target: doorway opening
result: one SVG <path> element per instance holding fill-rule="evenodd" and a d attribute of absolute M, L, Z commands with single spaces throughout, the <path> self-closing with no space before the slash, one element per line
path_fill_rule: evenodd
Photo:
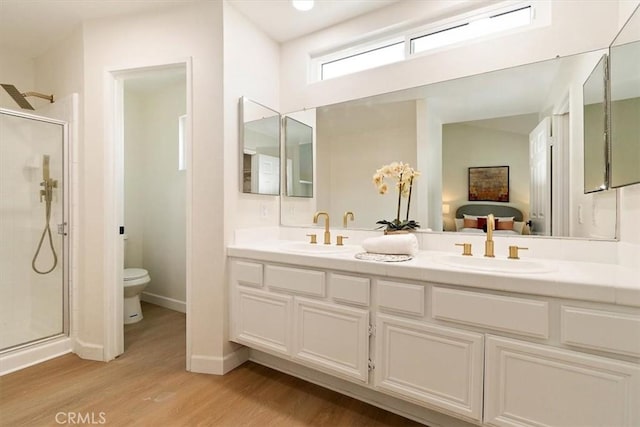
<path fill-rule="evenodd" d="M 140 328 L 144 321 L 144 307 L 152 304 L 187 314 L 188 250 L 188 225 L 190 199 L 189 146 L 189 100 L 188 63 L 177 63 L 113 73 L 114 104 L 113 211 L 114 229 L 118 233 L 113 242 L 114 291 L 110 325 L 115 329 L 111 334 L 111 348 L 108 359 L 123 353 L 130 344 L 125 337 L 127 328 Z"/>

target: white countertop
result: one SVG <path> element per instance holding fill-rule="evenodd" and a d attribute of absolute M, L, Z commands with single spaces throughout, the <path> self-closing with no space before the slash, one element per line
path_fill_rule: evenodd
<path fill-rule="evenodd" d="M 551 271 L 539 273 L 525 273 L 486 271 L 449 265 L 438 261 L 444 257 L 460 256 L 450 252 L 420 251 L 412 260 L 401 262 L 364 261 L 354 258 L 355 254 L 364 251 L 360 245 L 345 245 L 345 252 L 321 254 L 292 252 L 285 247 L 292 241 L 278 240 L 230 245 L 227 249 L 227 256 L 277 263 L 386 277 L 456 285 L 511 292 L 599 302 L 640 307 L 640 279 L 638 271 L 613 264 L 608 264 L 536 259 L 537 263 L 543 264 Z M 510 260 L 516 264 L 520 260 Z"/>

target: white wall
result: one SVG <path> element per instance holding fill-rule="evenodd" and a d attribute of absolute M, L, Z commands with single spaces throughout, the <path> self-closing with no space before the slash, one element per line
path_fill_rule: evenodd
<path fill-rule="evenodd" d="M 450 204 L 450 212 L 446 222 L 447 230 L 456 230 L 453 221 L 456 209 L 461 206 L 473 202 L 468 202 L 468 168 L 482 166 L 509 166 L 509 202 L 504 205 L 513 206 L 523 212 L 526 222 L 529 214 L 529 136 L 493 129 L 489 129 L 461 123 L 443 125 L 443 203 Z"/>
<path fill-rule="evenodd" d="M 223 2 L 224 30 L 223 36 L 224 44 L 224 166 L 219 170 L 225 172 L 217 178 L 224 181 L 224 188 L 221 192 L 224 196 L 224 206 L 218 211 L 212 214 L 210 220 L 225 221 L 224 233 L 219 236 L 224 238 L 225 245 L 233 242 L 233 234 L 236 229 L 264 226 L 278 226 L 280 210 L 280 196 L 245 194 L 241 192 L 240 184 L 241 162 L 238 130 L 239 126 L 238 107 L 239 97 L 244 96 L 280 112 L 279 91 L 279 45 L 259 30 L 242 15 L 226 2 Z M 220 325 L 223 334 L 219 342 L 224 342 L 225 354 L 239 347 L 227 341 L 227 316 L 226 291 L 224 295 L 223 308 L 216 314 L 215 323 Z"/>
<path fill-rule="evenodd" d="M 225 201 L 224 217 L 226 224 L 225 240 L 231 243 L 234 229 L 261 226 L 277 226 L 279 222 L 279 196 L 248 194 L 241 193 L 240 184 L 240 170 L 241 165 L 238 130 L 239 126 L 238 109 L 239 98 L 245 96 L 276 111 L 280 111 L 278 74 L 279 60 L 278 44 L 266 36 L 230 5 L 224 2 L 224 103 L 225 117 L 224 121 L 225 143 L 224 155 Z"/>
<path fill-rule="evenodd" d="M 188 323 L 190 343 L 186 353 L 191 356 L 191 369 L 198 371 L 215 371 L 223 366 L 223 343 L 226 332 L 222 321 L 226 305 L 224 275 L 224 221 L 213 219 L 222 217 L 224 188 L 223 133 L 222 3 L 217 2 L 195 2 L 173 9 L 144 15 L 88 21 L 84 25 L 85 149 L 82 155 L 83 168 L 80 178 L 86 184 L 81 197 L 82 234 L 81 243 L 82 293 L 81 333 L 84 340 L 99 349 L 105 341 L 105 310 L 114 310 L 105 306 L 105 289 L 116 284 L 104 282 L 105 262 L 112 254 L 105 253 L 104 243 L 107 233 L 117 232 L 104 229 L 107 223 L 104 188 L 111 185 L 105 181 L 105 156 L 109 156 L 112 149 L 105 122 L 105 110 L 110 95 L 104 92 L 107 70 L 121 70 L 192 59 L 192 146 L 191 173 L 193 178 L 191 215 L 188 221 L 194 235 L 186 248 L 192 258 L 187 270 L 191 283 Z"/>
<path fill-rule="evenodd" d="M 21 92 L 31 91 L 35 90 L 35 64 L 33 60 L 20 52 L 11 49 L 5 46 L 0 46 L 0 58 L 3 58 L 0 62 L 0 83 L 14 85 Z M 3 88 L 0 88 L 0 107 L 15 110 L 20 110 L 20 108 L 7 93 Z M 28 98 L 30 104 L 33 98 Z"/>
<path fill-rule="evenodd" d="M 128 238 L 125 242 L 125 267 L 144 268 L 148 270 L 152 280 L 143 292 L 161 300 L 156 303 L 186 302 L 186 234 L 186 190 L 185 171 L 178 171 L 178 121 L 180 116 L 186 114 L 186 82 L 184 78 L 174 82 L 156 84 L 151 90 L 139 91 L 129 87 L 125 80 L 125 171 L 125 228 Z"/>

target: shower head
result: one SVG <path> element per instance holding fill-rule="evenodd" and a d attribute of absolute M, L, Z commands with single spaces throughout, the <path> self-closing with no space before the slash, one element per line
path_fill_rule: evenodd
<path fill-rule="evenodd" d="M 21 108 L 26 109 L 35 110 L 31 105 L 26 99 L 24 95 L 18 91 L 14 85 L 4 84 L 0 84 L 6 91 L 14 100 Z"/>
<path fill-rule="evenodd" d="M 31 105 L 25 98 L 29 96 L 33 96 L 48 100 L 51 104 L 55 101 L 53 95 L 46 95 L 36 92 L 30 92 L 20 93 L 14 85 L 4 84 L 0 84 L 14 100 L 21 108 L 26 109 L 35 110 Z"/>

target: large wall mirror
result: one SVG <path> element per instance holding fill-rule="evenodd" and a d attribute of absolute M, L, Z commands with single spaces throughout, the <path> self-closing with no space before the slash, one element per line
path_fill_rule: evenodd
<path fill-rule="evenodd" d="M 356 219 L 348 224 L 350 228 L 375 229 L 377 220 L 394 218 L 397 202 L 393 195 L 378 195 L 371 176 L 382 166 L 395 161 L 406 162 L 422 173 L 414 184 L 409 218 L 420 222 L 422 230 L 454 232 L 482 232 L 464 225 L 463 215 L 499 207 L 513 208 L 522 215 L 514 215 L 513 224 L 504 234 L 529 234 L 613 239 L 616 231 L 616 193 L 612 191 L 584 195 L 583 190 L 582 88 L 585 80 L 606 51 L 595 51 L 327 106 L 305 111 L 314 114 L 316 139 L 315 194 L 313 209 L 327 210 L 337 226 L 345 211 L 353 211 Z M 505 186 L 509 196 L 495 199 L 490 195 L 481 201 L 473 201 L 469 183 L 472 169 L 505 167 L 509 165 L 506 183 L 488 181 L 490 186 Z M 310 209 L 294 209 L 284 202 L 281 216 L 283 225 L 311 225 Z M 480 173 L 478 179 L 492 180 L 490 175 Z"/>
<path fill-rule="evenodd" d="M 619 187 L 636 183 L 640 183 L 640 9 L 636 9 L 616 38 L 610 48 L 610 84 L 611 102 L 610 106 L 611 124 L 610 136 L 611 150 L 610 181 L 611 187 Z"/>
<path fill-rule="evenodd" d="M 242 170 L 241 177 L 241 188 L 243 193 L 249 193 L 271 195 L 280 195 L 280 114 L 276 111 L 264 106 L 245 97 L 241 97 L 239 106 L 240 112 L 240 141 Z"/>

